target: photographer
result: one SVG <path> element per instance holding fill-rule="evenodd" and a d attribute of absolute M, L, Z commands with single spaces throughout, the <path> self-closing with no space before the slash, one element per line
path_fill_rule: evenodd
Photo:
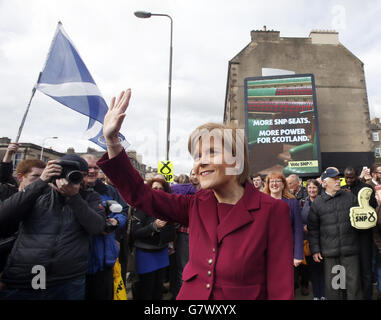
<path fill-rule="evenodd" d="M 92 154 L 86 154 L 81 156 L 88 163 L 88 176 L 86 182 L 87 190 L 93 190 L 100 194 L 103 204 L 107 208 L 108 218 L 108 230 L 101 235 L 93 235 L 91 241 L 91 248 L 89 258 L 89 269 L 86 278 L 86 300 L 113 300 L 114 290 L 113 268 L 116 261 L 119 256 L 119 247 L 116 238 L 116 232 L 118 236 L 118 241 L 122 243 L 126 234 L 123 230 L 126 231 L 124 227 L 126 226 L 128 211 L 128 206 L 114 187 L 104 184 L 98 177 L 99 168 L 96 163 L 97 159 Z M 107 203 L 111 200 L 115 200 L 117 205 L 121 206 L 118 213 L 113 211 Z M 122 278 L 125 278 L 125 273 L 122 268 Z M 120 258 L 121 264 L 123 263 Z"/>
<path fill-rule="evenodd" d="M 79 300 L 84 299 L 85 289 L 85 276 L 88 266 L 88 257 L 91 234 L 100 234 L 105 228 L 105 212 L 101 204 L 101 199 L 97 193 L 84 190 L 84 182 L 72 181 L 73 176 L 86 179 L 88 168 L 86 161 L 76 155 L 65 155 L 60 161 L 70 161 L 76 165 L 76 169 L 70 171 L 67 166 L 55 160 L 49 161 L 39 178 L 27 185 L 20 184 L 21 191 L 15 194 L 0 204 L 0 226 L 6 226 L 12 223 L 20 223 L 19 233 L 2 275 L 1 281 L 5 283 L 5 287 L 0 293 L 0 299 L 19 300 Z M 37 275 L 33 269 L 37 266 L 44 271 Z M 39 275 L 39 285 L 36 287 L 36 279 Z M 55 176 L 54 183 L 50 183 Z"/>

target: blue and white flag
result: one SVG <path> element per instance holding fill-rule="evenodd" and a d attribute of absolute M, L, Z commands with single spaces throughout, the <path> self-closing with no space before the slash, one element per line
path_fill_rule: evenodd
<path fill-rule="evenodd" d="M 73 43 L 64 30 L 61 22 L 59 22 L 50 48 L 45 66 L 38 80 L 36 88 L 40 91 L 66 106 L 89 117 L 88 129 L 85 134 L 88 139 L 106 150 L 106 146 L 102 131 L 104 118 L 108 108 L 96 84 L 83 61 L 79 55 Z M 119 136 L 122 146 L 126 149 L 130 145 L 120 133 Z"/>

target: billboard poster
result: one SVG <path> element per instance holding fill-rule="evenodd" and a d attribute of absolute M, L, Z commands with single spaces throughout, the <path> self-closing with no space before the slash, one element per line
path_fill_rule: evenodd
<path fill-rule="evenodd" d="M 321 163 L 318 120 L 314 76 L 309 74 L 245 78 L 245 108 L 246 134 L 248 145 L 251 172 L 258 172 L 265 175 L 272 171 L 281 172 L 286 176 L 294 173 L 301 177 L 318 176 L 321 171 Z"/>

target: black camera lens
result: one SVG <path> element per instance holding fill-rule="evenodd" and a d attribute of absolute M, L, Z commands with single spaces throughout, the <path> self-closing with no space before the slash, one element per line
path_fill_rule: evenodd
<path fill-rule="evenodd" d="M 67 173 L 66 178 L 67 181 L 72 184 L 80 184 L 82 182 L 83 178 L 82 172 L 74 170 Z"/>

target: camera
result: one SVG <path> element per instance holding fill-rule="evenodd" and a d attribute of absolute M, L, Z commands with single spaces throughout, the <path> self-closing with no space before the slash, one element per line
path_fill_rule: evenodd
<path fill-rule="evenodd" d="M 56 176 L 52 178 L 52 182 L 53 182 L 57 179 L 65 178 L 69 183 L 74 184 L 78 184 L 82 182 L 83 180 L 83 175 L 80 170 L 80 165 L 77 161 L 65 160 L 61 160 L 57 163 L 62 167 L 62 171 L 60 176 Z"/>
<path fill-rule="evenodd" d="M 113 200 L 107 200 L 106 203 L 105 207 L 107 216 L 107 219 L 109 219 L 109 216 L 111 212 L 114 213 L 118 213 L 122 212 L 123 208 L 117 201 Z M 111 223 L 109 220 L 106 220 L 106 226 L 104 230 L 105 233 L 111 233 L 115 231 L 118 226 Z"/>
<path fill-rule="evenodd" d="M 113 200 L 107 200 L 106 203 L 106 211 L 108 216 L 111 212 L 115 213 L 119 213 L 122 212 L 123 208 L 117 201 Z"/>

